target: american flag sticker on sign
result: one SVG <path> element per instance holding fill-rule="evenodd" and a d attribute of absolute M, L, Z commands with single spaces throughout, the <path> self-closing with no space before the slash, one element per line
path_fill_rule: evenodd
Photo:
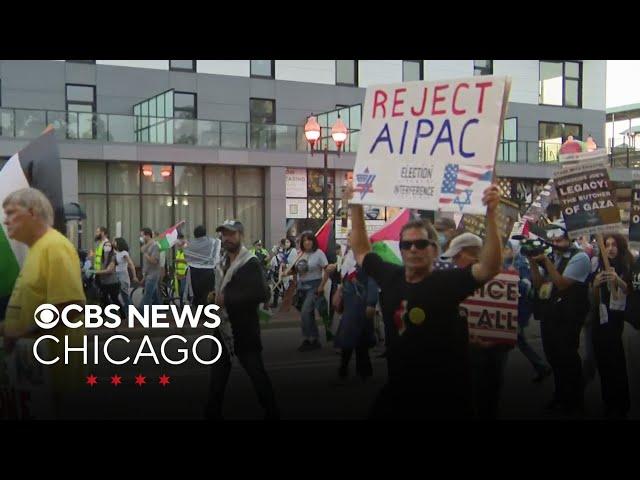
<path fill-rule="evenodd" d="M 479 195 L 481 196 L 486 188 L 490 186 L 493 172 L 493 165 L 477 166 L 454 164 L 446 164 L 439 202 L 440 207 L 450 207 L 455 204 L 462 213 L 465 206 L 470 205 L 473 199 Z"/>

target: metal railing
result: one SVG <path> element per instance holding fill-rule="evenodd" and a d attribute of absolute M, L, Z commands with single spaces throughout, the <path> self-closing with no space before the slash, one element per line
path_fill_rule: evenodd
<path fill-rule="evenodd" d="M 561 144 L 557 143 L 528 141 L 503 141 L 499 144 L 497 161 L 505 163 L 515 163 L 538 164 L 558 163 Z M 606 149 L 609 156 L 610 166 L 618 168 L 640 168 L 640 151 L 627 146 L 620 146 Z"/>
<path fill-rule="evenodd" d="M 0 108 L 0 136 L 25 139 L 34 139 L 51 123 L 54 127 L 56 136 L 61 140 L 83 140 L 103 142 L 140 143 L 186 145 L 219 148 L 304 152 L 310 150 L 304 135 L 304 127 L 293 125 L 276 125 L 197 119 L 172 118 L 66 111 Z M 539 141 L 514 141 L 504 140 L 498 145 L 498 161 L 503 163 L 532 164 L 554 164 L 559 162 L 560 143 Z M 609 148 L 610 166 L 620 168 L 640 168 L 640 151 L 626 145 Z M 326 145 L 330 151 L 336 150 L 328 128 L 323 127 L 320 138 L 315 148 L 321 151 Z M 350 130 L 344 150 L 353 153 L 357 152 L 360 130 Z"/>
<path fill-rule="evenodd" d="M 186 145 L 220 148 L 292 151 L 309 151 L 309 147 L 304 135 L 304 126 L 259 124 L 255 123 L 194 119 L 155 117 L 67 111 L 0 108 L 0 136 L 5 137 L 28 139 L 37 138 L 49 123 L 54 126 L 56 136 L 61 140 L 83 140 L 103 142 L 140 143 Z M 347 153 L 357 151 L 359 130 L 350 130 L 344 149 Z M 330 138 L 330 128 L 322 128 L 322 137 L 317 148 L 322 147 Z M 335 150 L 335 145 L 330 141 L 329 150 Z"/>

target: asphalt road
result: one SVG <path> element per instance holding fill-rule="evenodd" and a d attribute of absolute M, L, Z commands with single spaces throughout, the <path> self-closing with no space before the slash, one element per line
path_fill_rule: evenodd
<path fill-rule="evenodd" d="M 301 340 L 299 328 L 286 327 L 263 329 L 264 358 L 267 370 L 271 378 L 284 419 L 365 419 L 377 393 L 386 381 L 386 362 L 382 359 L 373 358 L 374 376 L 365 383 L 353 376 L 343 385 L 336 382 L 339 356 L 330 344 L 323 344 L 323 349 L 301 353 L 296 351 Z M 89 372 L 98 376 L 98 384 L 92 387 L 84 384 L 79 399 L 82 405 L 83 417 L 106 419 L 200 419 L 207 397 L 209 368 L 191 360 L 182 365 L 157 367 L 149 358 L 143 358 L 139 365 L 113 366 L 104 362 L 94 367 L 89 367 Z M 534 372 L 526 358 L 516 348 L 509 353 L 501 404 L 500 419 L 547 419 L 554 418 L 543 412 L 543 406 L 551 398 L 553 382 L 551 376 L 538 385 L 531 382 Z M 247 375 L 237 362 L 233 366 L 226 392 L 224 414 L 226 419 L 262 419 L 262 412 Z M 628 418 L 640 419 L 640 333 L 626 326 L 624 339 L 629 369 L 629 380 L 632 398 L 632 409 Z M 586 418 L 599 419 L 602 410 L 598 375 L 586 388 Z M 113 358 L 122 358 L 129 354 L 134 356 L 140 342 L 139 338 L 127 346 L 123 343 L 113 344 Z M 538 352 L 542 351 L 538 333 L 539 323 L 532 322 L 529 329 L 533 346 Z M 109 383 L 113 374 L 122 376 L 122 384 L 116 387 Z M 163 387 L 158 383 L 159 375 L 169 375 L 170 383 Z M 144 374 L 146 384 L 139 386 L 134 383 L 135 376 Z M 156 352 L 160 351 L 161 337 L 152 341 Z M 206 343 L 199 350 L 202 357 L 208 358 Z M 167 354 L 177 359 L 176 347 Z M 372 351 L 372 357 L 381 352 L 381 346 Z M 354 369 L 353 358 L 351 368 L 352 375 Z"/>

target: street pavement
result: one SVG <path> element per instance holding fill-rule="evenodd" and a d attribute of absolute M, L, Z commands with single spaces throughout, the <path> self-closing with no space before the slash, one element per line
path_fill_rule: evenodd
<path fill-rule="evenodd" d="M 340 356 L 331 345 L 324 342 L 321 349 L 308 352 L 297 352 L 301 337 L 297 311 L 276 314 L 262 330 L 265 364 L 272 381 L 283 419 L 309 419 L 318 420 L 365 419 L 377 393 L 386 381 L 386 361 L 375 356 L 383 351 L 382 344 L 372 350 L 374 375 L 365 383 L 354 375 L 354 358 L 351 365 L 351 374 L 346 383 L 336 382 Z M 110 419 L 200 419 L 208 395 L 209 367 L 197 363 L 191 358 L 182 365 L 156 365 L 148 358 L 143 358 L 139 365 L 126 364 L 118 368 L 103 361 L 99 365 L 90 367 L 88 372 L 98 376 L 98 384 L 92 387 L 84 384 L 79 399 L 82 404 L 83 417 Z M 540 384 L 531 383 L 535 372 L 517 348 L 509 352 L 500 412 L 501 419 L 556 419 L 544 412 L 543 407 L 551 399 L 553 380 L 550 376 Z M 239 420 L 261 419 L 263 414 L 246 373 L 235 361 L 227 387 L 224 410 L 224 418 Z M 640 419 L 640 333 L 626 325 L 624 339 L 629 369 L 629 380 L 632 398 L 632 409 L 628 418 Z M 602 410 L 598 375 L 586 387 L 585 419 L 600 419 Z M 134 357 L 140 343 L 141 335 L 132 335 L 131 344 L 114 343 L 112 356 L 116 358 Z M 538 322 L 532 321 L 527 330 L 534 348 L 542 354 Z M 163 337 L 153 337 L 152 342 L 156 352 L 160 352 L 160 345 L 167 332 L 162 332 Z M 207 342 L 203 342 L 199 348 L 200 356 L 209 359 Z M 115 374 L 122 376 L 122 385 L 112 386 L 109 379 Z M 170 383 L 165 386 L 158 384 L 160 375 L 170 376 Z M 145 385 L 137 385 L 133 382 L 138 374 L 145 375 Z M 173 349 L 168 349 L 168 357 L 178 358 L 175 344 Z"/>

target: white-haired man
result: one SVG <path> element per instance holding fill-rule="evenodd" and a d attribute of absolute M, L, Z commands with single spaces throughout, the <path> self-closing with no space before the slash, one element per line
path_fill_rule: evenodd
<path fill-rule="evenodd" d="M 18 340 L 38 337 L 44 332 L 35 324 L 34 316 L 36 309 L 43 304 L 53 304 L 60 313 L 67 305 L 74 304 L 84 305 L 86 300 L 82 286 L 79 257 L 74 247 L 65 236 L 52 228 L 54 215 L 52 205 L 42 192 L 33 188 L 23 188 L 12 193 L 3 200 L 4 220 L 9 238 L 25 243 L 29 249 L 8 304 L 5 319 L 0 325 L 0 335 L 4 336 L 5 351 L 9 353 L 14 349 Z M 53 391 L 52 414 L 57 417 L 65 417 L 69 412 L 62 409 L 68 406 L 69 394 L 82 385 L 83 369 L 80 353 L 70 353 L 68 366 L 61 361 L 54 365 L 43 367 L 50 369 Z M 58 337 L 60 342 L 47 341 L 48 357 L 64 359 L 64 337 L 67 336 L 70 348 L 82 346 L 85 333 L 84 327 L 71 329 L 61 323 L 45 333 Z M 71 312 L 67 318 L 73 321 L 78 312 Z M 30 359 L 34 364 L 36 359 Z"/>

